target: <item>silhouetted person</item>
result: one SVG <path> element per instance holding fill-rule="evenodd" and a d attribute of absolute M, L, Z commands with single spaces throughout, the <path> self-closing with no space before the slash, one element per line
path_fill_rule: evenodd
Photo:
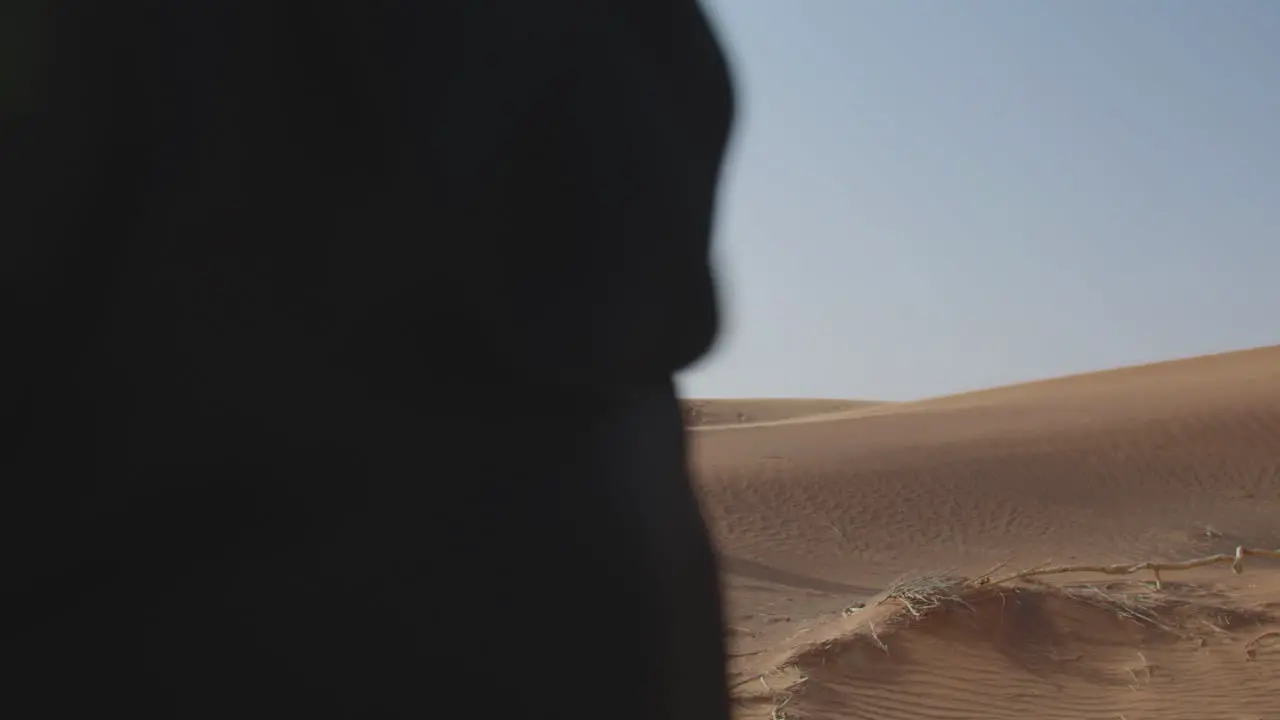
<path fill-rule="evenodd" d="M 16 0 L 5 8 L 3 237 L 0 242 L 5 342 L 3 484 L 5 651 L 15 663 L 2 693 L 10 717 L 279 718 L 575 717 L 718 720 L 727 717 L 719 592 L 711 544 L 686 475 L 683 430 L 671 375 L 706 351 L 717 326 L 707 248 L 714 196 L 733 105 L 725 64 L 703 17 L 692 0 L 335 2 L 324 0 L 189 0 L 149 3 Z"/>

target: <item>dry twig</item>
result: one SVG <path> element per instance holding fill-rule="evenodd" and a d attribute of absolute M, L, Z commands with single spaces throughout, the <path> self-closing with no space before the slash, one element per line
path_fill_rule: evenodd
<path fill-rule="evenodd" d="M 1262 643 L 1263 640 L 1274 640 L 1280 636 L 1280 631 L 1267 631 L 1259 635 L 1248 642 L 1245 647 L 1246 661 L 1255 661 L 1257 658 L 1257 650 L 1261 647 L 1268 647 L 1276 643 L 1273 642 Z"/>
<path fill-rule="evenodd" d="M 1001 584 L 1040 575 L 1075 573 L 1100 573 L 1110 575 L 1128 575 L 1147 570 L 1153 571 L 1156 589 L 1161 589 L 1162 585 L 1161 573 L 1166 572 L 1186 570 L 1216 564 L 1230 564 L 1234 573 L 1239 574 L 1243 571 L 1243 561 L 1246 556 L 1253 556 L 1280 559 L 1280 550 L 1246 548 L 1240 545 L 1233 555 L 1219 554 L 1178 562 L 1164 563 L 1149 561 L 1133 564 L 1089 565 L 1067 565 L 1043 566 L 997 578 L 979 582 L 978 584 Z"/>

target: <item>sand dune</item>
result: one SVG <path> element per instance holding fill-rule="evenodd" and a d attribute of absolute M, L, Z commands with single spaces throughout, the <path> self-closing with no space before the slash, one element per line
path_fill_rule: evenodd
<path fill-rule="evenodd" d="M 1015 570 L 1040 564 L 1178 560 L 1245 547 L 1280 547 L 1280 346 L 1057 379 L 911 403 L 850 407 L 818 404 L 714 432 L 690 433 L 695 466 L 704 502 L 724 559 L 733 658 L 731 670 L 743 717 L 768 717 L 781 702 L 788 717 L 867 718 L 1199 718 L 1280 717 L 1280 649 L 1267 650 L 1280 608 L 1280 562 L 1254 558 L 1240 577 L 1221 566 L 1181 573 L 1156 592 L 1137 581 L 1084 575 L 1045 578 L 1053 587 L 1025 583 L 972 590 L 975 594 L 915 621 L 881 591 L 903 576 L 941 571 L 974 578 L 1002 561 Z M 1145 603 L 1147 619 L 1116 615 L 1135 596 Z M 716 412 L 734 417 L 733 401 L 720 401 Z"/>
<path fill-rule="evenodd" d="M 844 413 L 883 404 L 875 401 L 854 400 L 800 399 L 702 399 L 683 401 L 686 424 L 690 427 L 703 429 L 752 425 L 765 425 L 814 419 L 822 419 L 835 414 Z"/>

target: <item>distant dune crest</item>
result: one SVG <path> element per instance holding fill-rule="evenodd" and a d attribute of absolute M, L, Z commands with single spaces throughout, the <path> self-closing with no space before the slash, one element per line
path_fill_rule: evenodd
<path fill-rule="evenodd" d="M 881 404 L 877 401 L 818 399 L 686 399 L 682 403 L 686 427 L 715 427 L 767 423 L 807 418 L 865 408 Z"/>

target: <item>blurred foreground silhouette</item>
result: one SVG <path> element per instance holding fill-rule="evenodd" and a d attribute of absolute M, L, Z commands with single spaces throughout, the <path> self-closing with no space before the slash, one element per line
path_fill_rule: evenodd
<path fill-rule="evenodd" d="M 132 718 L 423 717 L 457 707 L 485 717 L 727 718 L 716 562 L 685 469 L 683 424 L 670 377 L 712 343 L 717 321 L 707 247 L 717 180 L 733 108 L 724 59 L 695 3 L 685 0 L 394 3 L 197 0 L 178 3 L 15 2 L 6 23 L 16 60 L 4 74 L 6 208 L 0 268 L 10 364 L 4 405 L 13 429 L 2 455 L 8 596 L 16 601 L 8 647 L 19 668 L 8 701 L 26 717 L 80 717 L 117 710 Z"/>

